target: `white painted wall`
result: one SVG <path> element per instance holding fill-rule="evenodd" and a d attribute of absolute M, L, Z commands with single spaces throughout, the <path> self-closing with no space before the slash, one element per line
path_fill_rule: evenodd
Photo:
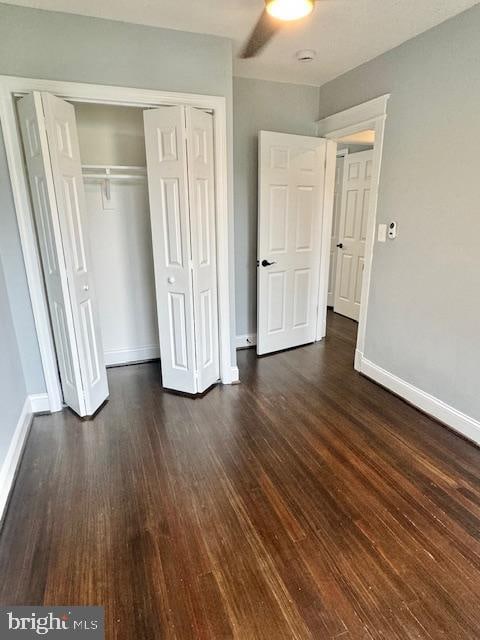
<path fill-rule="evenodd" d="M 154 283 L 153 261 L 147 187 L 145 182 L 126 184 L 113 181 L 111 185 L 111 199 L 107 201 L 103 185 L 88 181 L 85 185 L 88 219 L 88 228 L 104 350 L 106 365 L 110 365 L 160 357 Z"/>
<path fill-rule="evenodd" d="M 146 178 L 129 182 L 112 179 L 110 183 L 110 195 L 108 199 L 104 182 L 84 179 L 88 219 L 88 230 L 106 366 L 160 357 L 154 281 L 153 259 L 147 183 Z M 75 106 L 82 163 L 94 165 L 146 166 L 142 109 L 83 103 Z"/>
<path fill-rule="evenodd" d="M 81 103 L 75 103 L 75 110 L 79 139 L 82 164 L 102 164 L 144 166 L 146 165 L 143 120 L 143 110 L 139 108 Z"/>

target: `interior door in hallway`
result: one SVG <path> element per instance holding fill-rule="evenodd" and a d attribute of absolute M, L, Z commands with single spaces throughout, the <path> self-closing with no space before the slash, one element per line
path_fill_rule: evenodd
<path fill-rule="evenodd" d="M 258 223 L 257 354 L 263 354 L 301 345 L 315 341 L 322 240 L 322 228 L 327 146 L 332 144 L 336 149 L 336 143 L 320 138 L 261 131 L 259 135 L 259 202 Z"/>
<path fill-rule="evenodd" d="M 334 200 L 330 249 L 329 271 L 328 290 L 328 307 L 334 307 L 335 286 L 337 262 L 336 260 L 339 229 L 341 201 L 343 185 L 343 172 L 345 155 L 337 157 L 336 162 Z"/>
<path fill-rule="evenodd" d="M 334 305 L 334 311 L 358 321 L 359 317 L 364 264 L 366 235 L 368 218 L 373 150 L 369 150 L 347 155 L 345 160 L 338 241 Z"/>

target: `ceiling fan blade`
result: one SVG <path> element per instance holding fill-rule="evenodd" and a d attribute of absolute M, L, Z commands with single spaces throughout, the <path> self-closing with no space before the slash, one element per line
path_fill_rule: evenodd
<path fill-rule="evenodd" d="M 259 51 L 263 48 L 276 32 L 283 27 L 281 23 L 273 18 L 264 10 L 251 33 L 247 43 L 240 54 L 240 58 L 244 59 L 253 57 L 257 55 Z"/>

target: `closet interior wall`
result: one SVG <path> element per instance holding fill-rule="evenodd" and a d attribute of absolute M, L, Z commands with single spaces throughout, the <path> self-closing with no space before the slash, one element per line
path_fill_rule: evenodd
<path fill-rule="evenodd" d="M 89 238 L 100 318 L 106 366 L 112 366 L 159 358 L 159 343 L 151 233 L 146 172 L 145 146 L 142 109 L 136 108 L 85 103 L 76 103 L 75 107 L 86 197 Z"/>

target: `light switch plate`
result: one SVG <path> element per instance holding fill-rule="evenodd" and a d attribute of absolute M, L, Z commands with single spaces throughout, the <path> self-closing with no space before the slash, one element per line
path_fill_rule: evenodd
<path fill-rule="evenodd" d="M 377 239 L 378 237 L 378 242 L 386 242 L 387 232 L 387 225 L 385 224 L 379 224 L 378 227 L 378 234 Z"/>

